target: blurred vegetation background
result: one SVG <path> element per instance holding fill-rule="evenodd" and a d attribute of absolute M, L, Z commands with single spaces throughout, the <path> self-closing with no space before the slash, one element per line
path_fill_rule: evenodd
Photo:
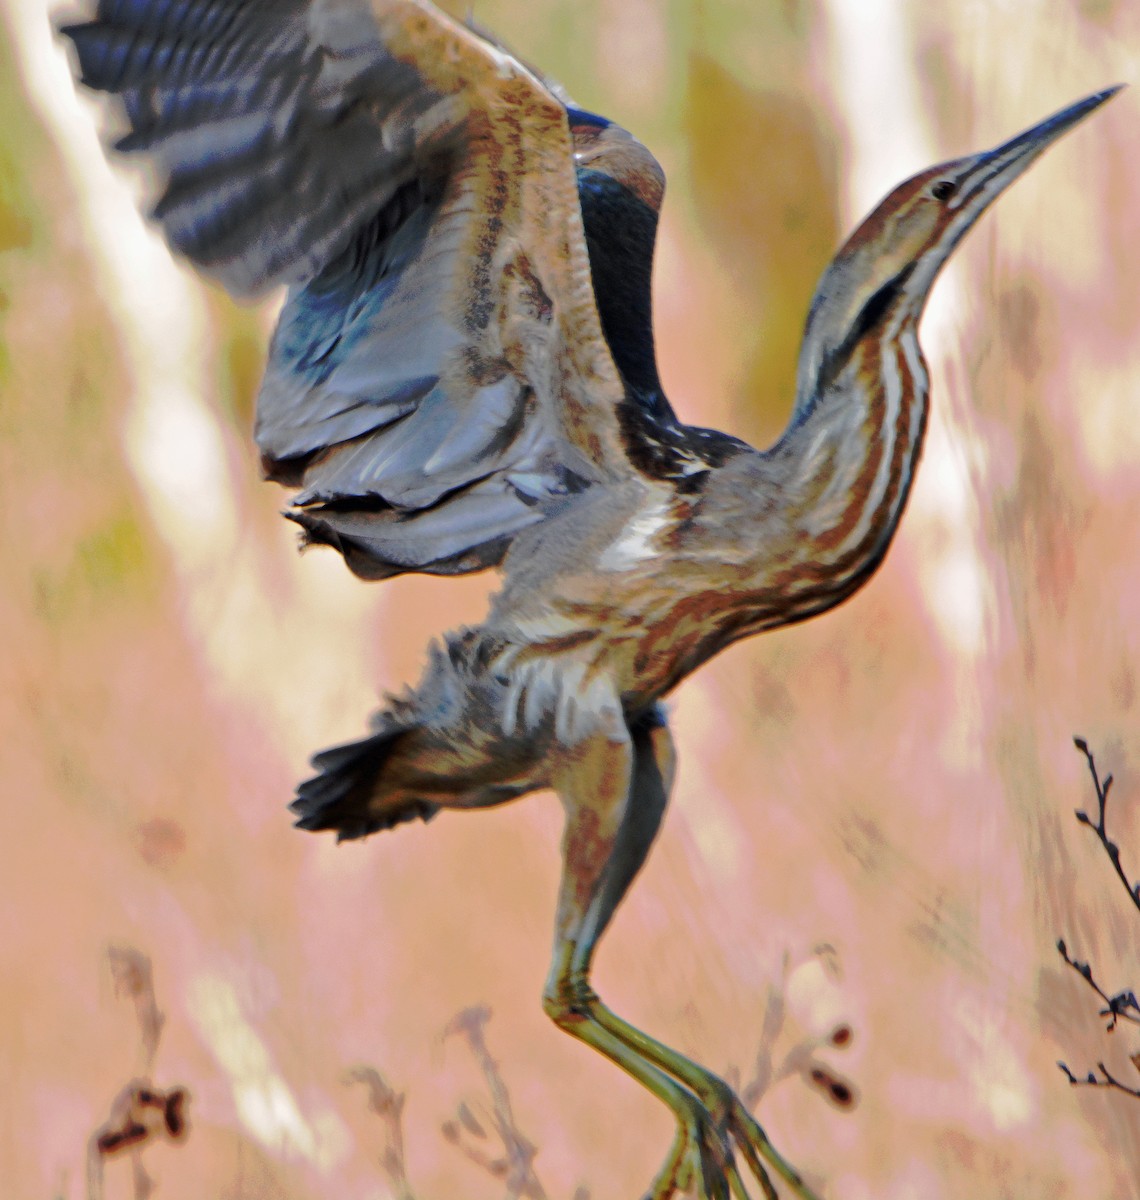
<path fill-rule="evenodd" d="M 239 308 L 176 265 L 136 213 L 147 180 L 101 156 L 109 118 L 74 88 L 42 0 L 4 0 L 0 7 L 0 1019 L 0 1175 L 10 1196 L 75 1200 L 89 1195 L 88 1143 L 133 1075 L 190 1091 L 188 1139 L 149 1146 L 142 1160 L 161 1198 L 376 1198 L 397 1194 L 379 1117 L 345 1072 L 373 1067 L 407 1097 L 402 1114 L 410 1185 L 420 1198 L 521 1194 L 458 1151 L 443 1129 L 460 1105 L 491 1111 L 479 1058 L 443 1030 L 469 1004 L 495 1011 L 485 1031 L 548 1196 L 639 1196 L 669 1144 L 669 1118 L 628 1079 L 550 1027 L 540 1009 L 557 872 L 558 804 L 548 796 L 343 847 L 292 831 L 284 807 L 311 751 L 358 732 L 379 691 L 415 677 L 429 636 L 479 615 L 493 579 L 356 584 L 333 554 L 297 556 L 279 491 L 260 482 L 248 428 L 273 307 Z M 1140 979 L 1137 928 L 1098 848 L 1071 817 L 1092 799 L 1071 735 L 1082 732 L 1117 781 L 1112 821 L 1125 861 L 1140 862 L 1140 753 L 1137 730 L 1140 293 L 1140 100 L 1128 91 L 1059 144 L 985 219 L 937 289 L 924 329 L 935 395 L 927 456 L 897 543 L 873 584 L 828 618 L 740 646 L 685 684 L 671 702 L 682 762 L 675 800 L 654 856 L 602 948 L 596 980 L 616 1010 L 707 1063 L 763 1083 L 759 1114 L 778 1144 L 828 1195 L 853 1200 L 1140 1197 L 1140 1103 L 1065 1083 L 1054 1062 L 1128 1070 L 1128 1032 L 1105 1035 L 1094 997 L 1055 954 L 1059 935 L 1114 990 Z M 816 278 L 846 230 L 907 173 L 995 143 L 1081 95 L 1138 75 L 1140 10 L 1123 0 L 979 0 L 948 6 L 886 0 L 477 0 L 475 17 L 653 148 L 670 176 L 656 275 L 659 351 L 665 387 L 684 418 L 768 443 L 787 420 L 801 323 Z M 779 1063 L 840 1023 L 854 1037 L 819 1054 L 858 1087 L 859 1104 L 842 1110 Z M 147 956 L 163 1021 L 157 1048 L 140 1041 L 139 996 L 109 966 L 110 947 Z M 107 1162 L 106 1196 L 144 1195 L 129 1156 Z"/>

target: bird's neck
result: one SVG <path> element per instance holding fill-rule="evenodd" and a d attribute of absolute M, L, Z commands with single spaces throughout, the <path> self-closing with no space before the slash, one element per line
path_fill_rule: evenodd
<path fill-rule="evenodd" d="M 755 619 L 748 632 L 806 618 L 838 604 L 869 578 L 882 560 L 901 516 L 921 451 L 927 412 L 928 376 L 917 338 L 917 321 L 897 309 L 853 347 L 842 362 L 832 364 L 808 395 L 801 395 L 789 430 L 761 459 L 762 486 L 773 498 L 751 566 Z"/>

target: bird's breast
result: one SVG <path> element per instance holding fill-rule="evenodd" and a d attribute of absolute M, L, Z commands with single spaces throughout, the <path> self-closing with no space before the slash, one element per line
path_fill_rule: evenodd
<path fill-rule="evenodd" d="M 549 595 L 510 625 L 511 667 L 541 661 L 582 672 L 589 678 L 605 677 L 630 713 L 645 709 L 733 639 L 734 609 L 710 579 L 684 560 L 652 548 L 659 534 L 647 528 L 633 528 L 609 547 L 610 587 L 598 587 L 599 573 L 592 573 L 580 589 L 569 588 Z"/>

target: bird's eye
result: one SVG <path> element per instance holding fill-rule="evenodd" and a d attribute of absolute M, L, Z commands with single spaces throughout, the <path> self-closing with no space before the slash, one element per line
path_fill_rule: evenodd
<path fill-rule="evenodd" d="M 940 179 L 933 184 L 930 190 L 932 197 L 939 201 L 944 201 L 950 198 L 956 190 L 957 185 L 952 179 Z"/>

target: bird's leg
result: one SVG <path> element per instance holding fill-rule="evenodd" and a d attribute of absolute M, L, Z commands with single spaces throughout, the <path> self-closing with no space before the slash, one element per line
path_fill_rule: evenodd
<path fill-rule="evenodd" d="M 559 913 L 559 940 L 547 990 L 547 1009 L 560 1025 L 612 1058 L 678 1113 L 679 1133 L 674 1152 L 658 1179 L 658 1188 L 667 1183 L 664 1196 L 692 1173 L 693 1147 L 708 1146 L 710 1129 L 716 1158 L 734 1197 L 747 1194 L 731 1158 L 734 1143 L 769 1200 L 778 1196 L 764 1163 L 782 1180 L 797 1200 L 816 1200 L 798 1172 L 779 1154 L 755 1118 L 723 1079 L 618 1017 L 595 994 L 588 981 L 593 949 L 647 854 L 663 814 L 673 777 L 673 747 L 662 718 L 657 713 L 632 729 L 628 767 L 617 743 L 608 740 L 577 764 L 572 785 L 562 790 L 567 816 L 564 875 Z M 628 770 L 627 801 L 620 811 L 601 798 L 617 794 Z M 682 1110 L 691 1109 L 692 1100 L 699 1101 L 698 1127 L 687 1130 Z M 609 820 L 607 852 L 589 843 Z M 696 1167 L 707 1170 L 708 1153 L 696 1150 Z M 556 1012 L 565 1007 L 572 1016 L 560 1019 Z M 593 775 L 582 769 L 593 757 Z M 567 1019 L 580 1022 L 572 1029 Z"/>
<path fill-rule="evenodd" d="M 544 997 L 544 1008 L 560 1027 L 612 1060 L 673 1110 L 679 1126 L 671 1153 L 648 1193 L 650 1200 L 665 1200 L 691 1190 L 702 1200 L 747 1200 L 748 1194 L 733 1159 L 730 1140 L 699 1097 L 636 1044 L 635 1030 L 606 1010 L 588 982 L 593 949 L 646 856 L 660 824 L 672 776 L 672 746 L 662 717 L 655 712 L 629 730 L 618 716 L 610 728 L 576 747 L 570 768 L 558 783 L 567 819 L 554 955 Z M 776 1195 L 761 1171 L 767 1196 Z M 646 1044 L 669 1054 L 665 1047 L 644 1038 Z"/>

